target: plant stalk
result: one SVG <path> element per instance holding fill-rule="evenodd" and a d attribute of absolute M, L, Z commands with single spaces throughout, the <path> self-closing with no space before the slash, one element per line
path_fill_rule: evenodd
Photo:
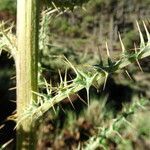
<path fill-rule="evenodd" d="M 22 112 L 26 109 L 27 105 L 28 107 L 32 102 L 37 100 L 37 96 L 31 91 L 33 91 L 37 92 L 38 90 L 37 84 L 38 64 L 38 35 L 39 13 L 39 5 L 40 0 L 17 0 L 17 45 L 16 64 L 17 86 L 17 120 L 19 121 L 21 117 Z M 17 149 L 20 150 L 31 150 L 35 149 L 36 145 L 36 128 L 35 123 L 33 123 L 31 118 L 26 118 L 25 120 L 21 121 L 21 122 L 17 128 Z"/>

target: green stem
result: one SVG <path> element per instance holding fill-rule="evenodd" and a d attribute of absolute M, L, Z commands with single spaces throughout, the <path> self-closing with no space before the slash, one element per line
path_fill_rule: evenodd
<path fill-rule="evenodd" d="M 75 82 L 74 82 L 68 87 L 71 87 L 65 92 L 64 92 L 55 96 L 49 101 L 44 103 L 39 107 L 34 110 L 31 115 L 35 115 L 35 118 L 38 119 L 40 117 L 51 108 L 56 104 L 57 104 L 63 100 L 64 99 L 68 97 L 68 95 L 71 95 L 76 93 L 81 90 L 81 89 L 86 88 L 85 85 L 80 84 Z M 136 57 L 131 60 L 127 59 L 129 58 L 124 58 L 119 65 L 114 71 L 115 72 L 120 70 L 132 63 L 135 62 L 136 62 Z M 142 50 L 143 53 L 137 58 L 140 59 L 150 56 L 150 46 L 148 43 Z M 98 81 L 100 83 L 98 84 L 103 84 L 105 80 L 105 77 L 102 72 L 99 72 L 95 79 L 93 80 L 93 84 Z M 92 74 L 94 75 L 96 73 L 93 67 L 93 72 Z M 71 91 L 68 93 L 67 91 Z M 77 79 L 73 80 L 75 81 Z"/>
<path fill-rule="evenodd" d="M 17 112 L 18 122 L 24 109 L 30 104 L 31 104 L 31 101 L 36 101 L 37 98 L 35 94 L 32 93 L 32 91 L 37 91 L 38 87 L 37 86 L 37 82 L 38 64 L 37 66 L 38 60 L 38 37 L 39 7 L 40 3 L 39 5 L 40 0 L 17 0 L 17 46 L 16 63 L 17 85 Z M 17 149 L 20 150 L 25 150 L 23 149 L 31 150 L 35 149 L 36 143 L 36 127 L 35 125 L 30 118 L 27 118 L 21 122 L 17 128 Z"/>

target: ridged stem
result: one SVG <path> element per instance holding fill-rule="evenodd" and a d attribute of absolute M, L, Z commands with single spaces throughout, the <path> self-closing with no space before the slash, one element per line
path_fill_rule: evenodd
<path fill-rule="evenodd" d="M 36 101 L 37 97 L 36 95 L 32 93 L 32 91 L 36 91 L 36 93 L 38 88 L 37 86 L 37 82 L 38 64 L 37 66 L 38 60 L 38 34 L 39 12 L 39 5 L 40 0 L 17 0 L 17 43 L 16 64 L 17 86 L 17 119 L 19 120 L 21 115 L 23 111 L 33 101 Z M 17 128 L 17 149 L 20 150 L 31 150 L 35 149 L 36 143 L 36 128 L 35 123 L 33 123 L 31 119 L 27 118 L 21 122 Z"/>

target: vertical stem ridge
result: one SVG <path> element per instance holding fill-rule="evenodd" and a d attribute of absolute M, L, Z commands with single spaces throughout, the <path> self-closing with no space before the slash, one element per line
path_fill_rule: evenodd
<path fill-rule="evenodd" d="M 31 92 L 33 91 L 37 92 L 38 86 L 37 88 L 38 61 L 38 35 L 39 13 L 39 0 L 17 0 L 17 50 L 18 48 L 16 59 L 16 63 L 17 85 L 17 112 L 18 120 L 20 119 L 23 112 L 32 102 L 32 101 L 36 101 L 36 95 Z M 26 149 L 30 150 L 31 149 L 35 149 L 36 141 L 36 135 L 34 131 L 36 130 L 35 123 L 32 122 L 31 118 L 30 118 L 23 120 L 20 124 L 17 129 L 17 148 L 18 150 L 22 149 Z"/>

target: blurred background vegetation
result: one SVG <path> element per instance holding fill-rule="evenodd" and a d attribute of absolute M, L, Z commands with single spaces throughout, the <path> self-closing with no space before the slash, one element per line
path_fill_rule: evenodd
<path fill-rule="evenodd" d="M 136 25 L 136 20 L 140 21 L 144 20 L 148 28 L 150 27 L 150 1 L 148 0 L 99 0 L 90 1 L 84 5 L 84 9 L 78 8 L 71 12 L 66 12 L 62 15 L 53 19 L 51 19 L 45 15 L 42 23 L 40 41 L 44 42 L 44 47 L 40 47 L 40 61 L 42 68 L 42 74 L 48 81 L 52 80 L 56 86 L 59 81 L 58 69 L 64 74 L 66 67 L 59 56 L 64 54 L 74 65 L 85 64 L 95 64 L 99 62 L 98 47 L 100 48 L 104 59 L 106 54 L 105 46 L 105 42 L 107 39 L 111 54 L 114 59 L 117 58 L 120 52 L 120 45 L 118 37 L 118 31 L 120 32 L 124 43 L 127 49 L 134 49 L 134 43 L 139 46 L 139 38 Z M 112 75 L 108 80 L 105 92 L 99 89 L 99 93 L 92 87 L 90 91 L 91 102 L 89 110 L 87 110 L 87 106 L 77 100 L 76 96 L 74 102 L 75 110 L 73 110 L 70 104 L 66 101 L 57 108 L 57 114 L 53 114 L 53 112 L 48 113 L 47 118 L 42 120 L 42 122 L 39 140 L 39 149 L 51 147 L 54 149 L 72 149 L 96 134 L 97 130 L 94 128 L 105 125 L 107 126 L 108 121 L 114 118 L 117 114 L 121 112 L 125 103 L 131 102 L 135 99 L 141 99 L 141 97 L 150 98 L 150 65 L 149 58 L 140 61 L 144 73 L 140 72 L 136 64 L 131 65 L 127 68 L 133 80 L 129 80 L 128 76 L 124 73 Z M 13 59 L 5 51 L 0 56 L 0 124 L 4 123 L 7 116 L 9 116 L 15 109 L 15 103 L 11 101 L 15 99 L 15 90 L 10 91 L 9 89 L 15 86 L 15 73 L 15 68 Z M 142 150 L 150 148 L 150 144 L 148 140 L 150 136 L 148 132 L 150 128 L 150 124 L 146 118 L 150 115 L 149 106 L 147 106 L 146 111 L 140 113 L 130 120 L 132 124 L 137 127 L 137 131 L 132 132 L 131 128 L 126 128 L 120 131 L 126 142 L 118 145 L 110 139 L 109 140 L 110 149 L 125 149 L 136 149 Z M 16 22 L 16 0 L 0 0 L 0 21 L 9 20 Z M 13 131 L 14 123 L 11 121 L 7 121 L 5 126 L 0 131 L 0 144 L 7 142 L 8 139 L 14 137 L 15 132 Z M 83 89 L 79 94 L 83 99 L 86 99 L 86 93 Z M 70 78 L 74 76 L 73 72 L 69 69 L 68 73 Z M 102 103 L 106 100 L 105 108 L 102 108 Z M 104 114 L 103 118 L 99 116 Z"/>

